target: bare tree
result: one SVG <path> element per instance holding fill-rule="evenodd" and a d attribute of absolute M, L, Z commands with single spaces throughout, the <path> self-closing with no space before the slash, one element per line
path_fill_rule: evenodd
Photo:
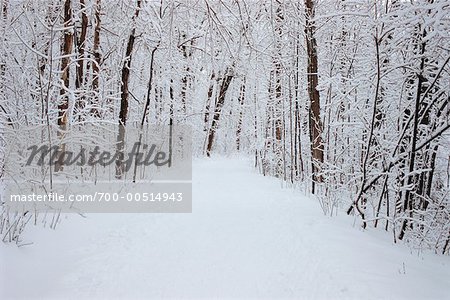
<path fill-rule="evenodd" d="M 137 5 L 134 14 L 132 18 L 132 27 L 131 32 L 129 36 L 126 49 L 124 61 L 121 74 L 121 97 L 119 117 L 119 129 L 117 141 L 117 151 L 119 154 L 119 158 L 116 162 L 116 177 L 121 178 L 123 174 L 124 170 L 123 160 L 124 158 L 125 129 L 127 118 L 128 111 L 129 81 L 131 64 L 133 49 L 136 37 L 136 26 L 135 22 L 139 15 L 140 10 L 142 2 L 141 0 L 137 0 Z"/>
<path fill-rule="evenodd" d="M 58 122 L 60 137 L 62 138 L 61 130 L 66 130 L 68 123 L 68 116 L 69 100 L 68 91 L 70 87 L 70 55 L 72 54 L 73 42 L 73 28 L 72 15 L 71 0 L 65 0 L 64 7 L 64 17 L 63 28 L 64 26 L 63 35 L 62 53 L 61 64 L 61 80 L 63 84 L 60 90 L 60 100 L 58 104 Z M 65 143 L 61 141 L 59 149 L 59 158 L 55 166 L 55 171 L 61 171 L 63 167 L 63 155 L 61 155 L 65 150 Z"/>
<path fill-rule="evenodd" d="M 229 67 L 225 70 L 218 93 L 216 101 L 210 129 L 207 136 L 207 140 L 206 153 L 208 157 L 210 157 L 212 149 L 214 142 L 215 135 L 219 122 L 223 106 L 225 102 L 225 97 L 231 82 L 234 76 L 233 69 Z"/>
<path fill-rule="evenodd" d="M 317 44 L 315 36 L 316 28 L 314 21 L 315 11 L 315 4 L 314 0 L 305 0 L 306 18 L 306 24 L 305 28 L 307 52 L 308 61 L 307 66 L 308 88 L 309 100 L 309 122 L 312 163 L 312 193 L 315 193 L 315 186 L 317 182 L 322 182 L 323 178 L 321 172 L 321 165 L 324 160 L 324 147 L 321 135 L 323 131 L 320 113 L 320 95 L 317 89 L 318 83 L 318 67 Z"/>

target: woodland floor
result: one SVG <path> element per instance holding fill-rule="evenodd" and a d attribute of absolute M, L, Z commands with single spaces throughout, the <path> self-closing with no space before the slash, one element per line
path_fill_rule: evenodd
<path fill-rule="evenodd" d="M 419 254 L 402 245 L 393 245 L 391 235 L 379 230 L 362 230 L 352 217 L 345 216 L 342 212 L 336 217 L 325 217 L 317 201 L 295 190 L 281 187 L 279 180 L 262 176 L 252 169 L 250 159 L 220 158 L 195 160 L 193 166 L 193 214 L 89 214 L 86 219 L 76 215 L 66 215 L 56 230 L 34 226 L 27 231 L 23 239 L 34 244 L 18 248 L 14 245 L 0 244 L 0 299 L 34 298 L 75 299 L 202 298 L 284 298 L 307 299 L 450 299 L 450 258 L 426 253 Z"/>

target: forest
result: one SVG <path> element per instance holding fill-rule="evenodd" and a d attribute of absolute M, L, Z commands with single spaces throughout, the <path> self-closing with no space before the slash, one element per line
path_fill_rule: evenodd
<path fill-rule="evenodd" d="M 350 215 L 361 230 L 385 231 L 391 242 L 442 255 L 450 254 L 450 2 L 446 0 L 143 0 L 1 0 L 0 47 L 0 178 L 15 177 L 25 181 L 40 180 L 35 173 L 24 172 L 26 158 L 17 161 L 7 148 L 14 143 L 18 132 L 26 127 L 69 128 L 104 122 L 118 125 L 116 151 L 123 151 L 128 129 L 146 125 L 176 127 L 187 126 L 192 132 L 192 155 L 195 160 L 212 160 L 223 157 L 247 157 L 260 177 L 273 178 L 285 189 L 300 190 L 316 201 L 325 216 Z M 36 217 L 31 214 L 13 214 L 3 200 L 1 205 L 0 235 L 4 242 L 17 242 Z M 127 171 L 119 163 L 112 172 L 119 178 Z M 63 172 L 63 166 L 56 165 L 54 173 Z"/>

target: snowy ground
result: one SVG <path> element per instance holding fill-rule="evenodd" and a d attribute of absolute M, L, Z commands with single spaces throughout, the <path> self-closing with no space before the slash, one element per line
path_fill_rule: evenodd
<path fill-rule="evenodd" d="M 25 240 L 35 242 L 30 246 L 0 245 L 0 299 L 30 298 L 81 299 L 107 299 L 118 298 L 131 299 L 159 297 L 178 298 L 284 298 L 307 299 L 450 299 L 450 257 L 411 254 L 405 246 L 393 245 L 389 235 L 377 230 L 364 232 L 357 226 L 353 228 L 353 219 L 345 216 L 324 217 L 317 202 L 292 189 L 281 189 L 279 181 L 256 174 L 247 160 L 220 158 L 195 161 L 193 174 L 194 198 L 192 214 L 106 214 L 90 215 L 85 219 L 70 214 L 55 230 L 34 227 L 24 236 Z"/>

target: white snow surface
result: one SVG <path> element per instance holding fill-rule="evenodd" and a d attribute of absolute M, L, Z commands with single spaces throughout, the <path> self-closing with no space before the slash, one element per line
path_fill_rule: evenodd
<path fill-rule="evenodd" d="M 334 217 L 325 217 L 317 201 L 294 189 L 282 188 L 279 179 L 264 177 L 253 170 L 251 159 L 217 157 L 212 159 L 196 159 L 193 164 L 193 214 L 90 214 L 85 218 L 72 214 L 66 214 L 56 230 L 32 225 L 23 237 L 24 242 L 33 241 L 32 245 L 18 247 L 13 244 L 0 244 L 0 299 L 140 299 L 163 298 L 220 298 L 367 299 L 450 299 L 450 257 L 412 251 L 405 245 L 393 244 L 391 235 L 380 229 L 361 230 L 358 222 L 342 213 Z"/>

